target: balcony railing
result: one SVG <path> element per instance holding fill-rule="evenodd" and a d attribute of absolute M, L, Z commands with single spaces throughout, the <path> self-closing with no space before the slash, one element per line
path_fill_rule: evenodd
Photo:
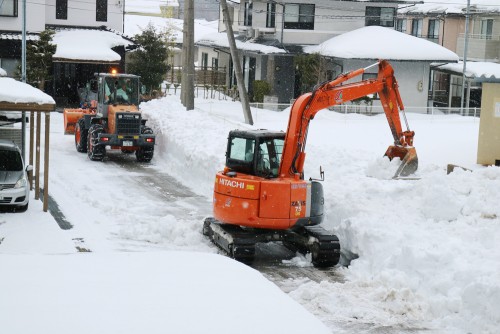
<path fill-rule="evenodd" d="M 468 35 L 469 39 L 488 40 L 496 41 L 500 41 L 500 35 L 493 35 L 475 34 L 470 34 Z M 459 38 L 463 39 L 465 38 L 465 34 L 464 33 L 460 33 L 459 36 Z"/>

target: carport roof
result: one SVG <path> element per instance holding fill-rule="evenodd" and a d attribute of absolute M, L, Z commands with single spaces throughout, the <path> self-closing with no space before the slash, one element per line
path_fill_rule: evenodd
<path fill-rule="evenodd" d="M 473 62 L 471 61 L 466 63 L 465 77 L 473 80 L 479 82 L 500 82 L 500 64 L 496 63 L 488 62 Z M 457 63 L 449 63 L 440 65 L 436 64 L 433 68 L 437 70 L 457 75 L 463 75 L 463 62 L 461 61 Z"/>
<path fill-rule="evenodd" d="M 0 110 L 11 111 L 51 111 L 55 110 L 55 102 L 53 98 L 40 90 L 31 86 L 31 85 L 6 77 L 0 77 Z"/>

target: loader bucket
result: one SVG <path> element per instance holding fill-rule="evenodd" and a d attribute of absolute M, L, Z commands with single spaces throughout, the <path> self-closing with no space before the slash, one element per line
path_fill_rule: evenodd
<path fill-rule="evenodd" d="M 64 109 L 63 113 L 64 123 L 64 133 L 67 134 L 74 134 L 76 124 L 81 117 L 82 119 L 84 112 L 80 109 Z"/>
<path fill-rule="evenodd" d="M 418 168 L 418 159 L 415 147 L 390 146 L 389 147 L 385 154 L 391 161 L 394 157 L 398 157 L 401 159 L 401 163 L 399 167 L 393 177 L 393 178 L 404 177 L 408 176 L 414 173 Z"/>

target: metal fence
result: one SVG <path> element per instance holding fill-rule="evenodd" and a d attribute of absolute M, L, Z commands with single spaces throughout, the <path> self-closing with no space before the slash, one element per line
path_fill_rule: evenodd
<path fill-rule="evenodd" d="M 456 115 L 474 117 L 480 117 L 481 108 L 464 108 L 452 107 L 454 108 L 446 107 L 405 107 L 405 112 L 410 113 L 414 113 L 434 115 Z M 385 113 L 381 106 L 368 106 L 361 104 L 353 104 L 345 103 L 347 104 L 338 105 L 328 109 L 339 113 L 350 114 L 376 115 Z M 250 103 L 250 106 L 255 108 L 273 110 L 278 111 L 282 111 L 290 107 L 294 103 L 292 102 L 288 104 L 277 104 L 255 103 Z"/>

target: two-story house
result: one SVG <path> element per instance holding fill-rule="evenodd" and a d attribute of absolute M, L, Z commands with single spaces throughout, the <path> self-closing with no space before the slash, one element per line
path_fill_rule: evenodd
<path fill-rule="evenodd" d="M 53 60 L 53 80 L 46 85 L 46 90 L 59 102 L 78 102 L 77 88 L 92 78 L 94 72 L 107 71 L 113 66 L 124 68 L 125 47 L 133 45 L 132 41 L 122 36 L 124 20 L 124 0 L 94 0 L 88 1 L 66 0 L 45 0 L 43 1 L 26 1 L 26 37 L 28 41 L 37 39 L 37 34 L 47 28 L 55 30 L 54 42 L 57 46 L 57 50 Z M 22 48 L 23 13 L 21 0 L 1 0 L 0 5 L 0 66 L 6 70 L 9 76 L 14 76 L 21 59 Z"/>
<path fill-rule="evenodd" d="M 500 63 L 500 4 L 495 4 L 488 0 L 471 0 L 469 8 L 469 20 L 467 42 L 465 37 L 466 25 L 467 3 L 448 0 L 444 0 L 438 3 L 424 0 L 424 3 L 410 6 L 401 5 L 397 12 L 396 29 L 408 34 L 435 42 L 458 54 L 463 61 L 467 43 L 467 62 L 479 62 L 494 63 Z M 437 106 L 454 107 L 459 107 L 462 100 L 462 90 L 467 90 L 467 105 L 475 107 L 479 105 L 481 94 L 481 80 L 466 78 L 467 85 L 463 86 L 463 70 L 455 71 L 450 71 L 449 68 L 459 69 L 457 66 L 441 67 L 436 67 L 430 88 L 431 98 Z M 488 66 L 482 63 L 481 67 Z M 447 67 L 446 71 L 440 70 Z"/>
<path fill-rule="evenodd" d="M 257 80 L 265 80 L 270 83 L 273 95 L 277 96 L 280 103 L 287 103 L 301 93 L 297 88 L 299 86 L 296 81 L 294 59 L 297 54 L 302 54 L 302 46 L 319 44 L 333 37 L 355 29 L 370 25 L 375 25 L 394 28 L 397 6 L 397 2 L 383 1 L 361 1 L 301 0 L 285 1 L 263 0 L 227 0 L 233 29 L 237 35 L 237 44 L 242 54 L 245 85 L 251 97 L 252 94 L 252 81 Z M 203 40 L 198 41 L 200 56 L 209 65 L 214 63 L 232 68 L 231 59 L 227 43 L 224 39 L 226 29 L 221 12 L 219 22 L 219 35 L 205 36 Z M 230 86 L 236 84 L 230 70 L 227 82 Z"/>

